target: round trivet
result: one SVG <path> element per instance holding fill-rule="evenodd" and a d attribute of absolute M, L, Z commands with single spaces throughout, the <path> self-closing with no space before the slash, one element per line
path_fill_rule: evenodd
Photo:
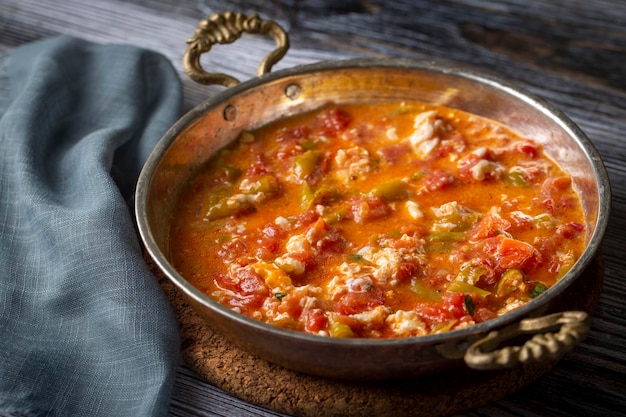
<path fill-rule="evenodd" d="M 180 325 L 183 359 L 188 366 L 194 370 L 209 383 L 247 402 L 281 413 L 302 417 L 335 416 L 349 417 L 374 416 L 391 416 L 395 417 L 412 416 L 448 416 L 486 405 L 522 388 L 547 372 L 556 364 L 556 360 L 536 364 L 522 365 L 503 371 L 477 371 L 465 368 L 408 380 L 372 383 L 348 382 L 322 378 L 294 372 L 256 357 L 240 349 L 214 330 L 195 313 L 167 278 L 155 271 L 163 288 L 175 309 Z M 602 256 L 598 254 L 582 276 L 558 299 L 563 301 L 563 310 L 581 310 L 592 313 L 597 305 L 602 287 L 603 273 Z"/>

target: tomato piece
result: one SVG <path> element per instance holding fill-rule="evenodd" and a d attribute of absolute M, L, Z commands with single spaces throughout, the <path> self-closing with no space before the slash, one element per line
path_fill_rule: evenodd
<path fill-rule="evenodd" d="M 309 332 L 316 333 L 326 328 L 328 324 L 328 319 L 325 314 L 323 310 L 318 308 L 314 308 L 309 310 L 306 317 L 305 326 L 305 330 Z"/>
<path fill-rule="evenodd" d="M 233 295 L 228 301 L 229 305 L 233 307 L 258 308 L 262 305 L 268 294 L 268 290 L 265 285 L 263 278 L 251 267 L 243 267 L 234 269 L 234 276 L 223 274 L 216 274 L 215 281 L 218 287 L 231 291 Z"/>
<path fill-rule="evenodd" d="M 334 253 L 339 254 L 343 253 L 345 245 L 345 240 L 343 236 L 336 230 L 332 229 L 329 233 L 317 242 L 317 248 L 323 253 Z"/>
<path fill-rule="evenodd" d="M 497 317 L 497 313 L 491 309 L 487 307 L 481 306 L 483 307 L 477 307 L 472 317 L 476 323 L 480 323 Z"/>
<path fill-rule="evenodd" d="M 540 154 L 543 148 L 540 144 L 529 140 L 523 140 L 519 141 L 515 141 L 512 146 L 504 150 L 504 152 L 512 154 L 517 154 L 525 157 L 531 159 L 537 158 Z"/>
<path fill-rule="evenodd" d="M 496 267 L 502 271 L 509 269 L 516 268 L 522 269 L 525 273 L 532 270 L 538 265 L 540 256 L 539 252 L 530 244 L 520 240 L 509 238 L 501 235 L 496 237 L 485 239 L 483 249 L 488 255 L 492 257 Z"/>
<path fill-rule="evenodd" d="M 280 226 L 275 223 L 268 223 L 263 227 L 262 231 L 263 235 L 268 238 L 284 239 L 287 235 L 287 232 Z"/>
<path fill-rule="evenodd" d="M 298 320 L 302 313 L 303 309 L 301 302 L 302 302 L 302 297 L 297 295 L 293 293 L 291 293 L 281 298 L 280 303 L 277 308 L 277 310 L 279 313 L 288 315 L 292 320 Z"/>
<path fill-rule="evenodd" d="M 352 120 L 351 115 L 346 111 L 340 108 L 335 107 L 325 112 L 321 116 L 321 121 L 322 125 L 320 131 L 326 136 L 331 137 L 336 136 L 348 126 Z"/>
<path fill-rule="evenodd" d="M 380 149 L 378 153 L 382 158 L 386 162 L 390 164 L 394 164 L 400 161 L 403 156 L 410 154 L 411 150 L 411 145 L 407 142 L 400 142 L 400 143 L 389 145 Z"/>
<path fill-rule="evenodd" d="M 465 298 L 467 294 L 461 293 L 451 293 L 444 296 L 443 304 L 443 308 L 450 314 L 450 318 L 456 318 L 458 319 L 468 314 L 465 308 Z"/>
<path fill-rule="evenodd" d="M 323 218 L 319 217 L 313 224 L 309 225 L 305 233 L 307 240 L 313 244 L 323 238 L 327 235 L 329 231 L 329 227 Z"/>
<path fill-rule="evenodd" d="M 423 181 L 423 185 L 427 191 L 431 192 L 444 189 L 453 184 L 455 180 L 454 181 L 454 176 L 450 173 L 440 169 L 435 169 L 425 177 Z"/>
<path fill-rule="evenodd" d="M 313 224 L 309 225 L 305 233 L 307 239 L 315 248 L 321 252 L 342 253 L 345 241 L 344 237 L 339 233 L 337 229 L 328 225 L 324 219 L 320 217 Z"/>
<path fill-rule="evenodd" d="M 287 232 L 277 225 L 273 223 L 267 223 L 261 231 L 261 235 L 255 240 L 259 243 L 256 249 L 256 256 L 260 259 L 265 260 L 269 260 L 273 259 L 280 248 L 281 242 L 287 234 Z"/>
<path fill-rule="evenodd" d="M 399 282 L 404 282 L 412 278 L 415 273 L 419 270 L 419 264 L 416 262 L 411 262 L 405 261 L 407 262 L 400 262 L 398 265 L 397 273 L 396 277 Z"/>
<path fill-rule="evenodd" d="M 459 176 L 463 179 L 473 181 L 473 176 L 471 170 L 482 158 L 478 155 L 474 153 L 468 153 L 458 160 L 457 164 L 459 171 Z"/>
<path fill-rule="evenodd" d="M 294 259 L 298 261 L 303 264 L 306 271 L 308 271 L 317 266 L 317 262 L 315 256 L 312 252 L 293 252 L 288 255 L 289 257 Z"/>
<path fill-rule="evenodd" d="M 255 159 L 251 164 L 245 173 L 246 177 L 251 178 L 256 178 L 262 175 L 266 175 L 266 174 L 270 173 L 269 165 L 264 155 L 259 153 L 260 154 L 256 154 Z"/>
<path fill-rule="evenodd" d="M 380 289 L 372 288 L 371 290 L 363 292 L 349 292 L 343 295 L 335 305 L 335 311 L 344 315 L 348 315 L 357 314 L 371 309 L 384 304 L 384 294 Z"/>
<path fill-rule="evenodd" d="M 468 313 L 465 308 L 465 298 L 467 294 L 461 293 L 450 293 L 444 295 L 443 301 L 441 303 L 431 304 L 421 304 L 416 307 L 416 311 L 419 317 L 424 321 L 427 326 L 431 327 L 438 324 L 447 323 L 453 321 L 457 321 L 464 317 L 468 317 Z"/>
<path fill-rule="evenodd" d="M 435 305 L 421 305 L 416 308 L 416 312 L 421 319 L 427 326 L 432 327 L 434 324 L 446 322 L 449 318 L 449 314 L 443 308 L 441 304 L 437 304 Z"/>
<path fill-rule="evenodd" d="M 492 210 L 480 219 L 470 234 L 470 241 L 476 241 L 495 236 L 499 234 L 500 232 L 508 230 L 511 226 L 510 222 L 500 216 Z"/>
<path fill-rule="evenodd" d="M 554 214 L 561 210 L 567 210 L 577 206 L 577 199 L 571 192 L 571 178 L 566 176 L 562 176 L 558 177 L 549 177 L 542 183 L 541 192 L 542 197 L 544 197 L 543 203 L 550 213 Z"/>
<path fill-rule="evenodd" d="M 575 222 L 571 222 L 566 224 L 559 226 L 556 231 L 557 234 L 567 239 L 572 239 L 578 237 L 585 229 L 585 225 L 581 223 Z"/>
<path fill-rule="evenodd" d="M 233 239 L 226 242 L 218 249 L 217 253 L 221 258 L 229 260 L 233 260 L 247 255 L 248 251 L 248 245 L 240 239 Z"/>
<path fill-rule="evenodd" d="M 310 134 L 310 128 L 304 125 L 288 128 L 283 129 L 277 133 L 276 138 L 276 142 L 286 142 L 297 141 L 307 139 Z"/>
<path fill-rule="evenodd" d="M 355 197 L 349 200 L 349 204 L 352 218 L 358 223 L 362 224 L 374 219 L 385 217 L 391 213 L 391 208 L 380 197 L 370 196 L 363 197 L 359 196 L 360 197 Z"/>
<path fill-rule="evenodd" d="M 295 220 L 295 226 L 296 228 L 309 226 L 314 223 L 319 219 L 319 215 L 313 210 L 309 210 L 297 215 Z"/>
<path fill-rule="evenodd" d="M 571 185 L 571 178 L 567 176 L 561 176 L 557 177 L 550 177 L 545 180 L 542 185 L 541 192 L 543 196 L 549 198 L 553 198 L 559 195 L 564 191 L 569 189 Z"/>

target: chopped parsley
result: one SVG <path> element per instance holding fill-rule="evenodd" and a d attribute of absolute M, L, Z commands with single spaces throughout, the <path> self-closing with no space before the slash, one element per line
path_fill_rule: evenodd
<path fill-rule="evenodd" d="M 348 254 L 348 256 L 351 260 L 356 261 L 361 261 L 363 260 L 363 256 L 359 254 Z"/>
<path fill-rule="evenodd" d="M 542 294 L 542 293 L 546 291 L 546 286 L 543 284 L 539 282 L 540 283 L 537 283 L 530 293 L 530 295 L 528 295 L 532 298 L 535 298 Z"/>
<path fill-rule="evenodd" d="M 464 304 L 465 308 L 469 315 L 473 315 L 475 308 L 476 307 L 473 299 L 470 294 L 467 294 L 464 299 Z"/>
<path fill-rule="evenodd" d="M 284 292 L 278 292 L 273 295 L 279 300 L 279 301 L 283 299 L 284 297 L 288 295 L 288 293 Z"/>

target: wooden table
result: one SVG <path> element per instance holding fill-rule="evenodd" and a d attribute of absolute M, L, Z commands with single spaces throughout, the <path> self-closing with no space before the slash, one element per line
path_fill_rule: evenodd
<path fill-rule="evenodd" d="M 275 69 L 323 60 L 356 57 L 398 57 L 418 59 L 443 59 L 498 73 L 553 103 L 575 121 L 596 145 L 607 167 L 612 184 L 613 208 L 608 232 L 604 241 L 605 283 L 589 337 L 546 375 L 523 389 L 493 404 L 464 414 L 468 416 L 593 416 L 626 415 L 626 22 L 626 2 L 618 0 L 495 0 L 394 0 L 298 0 L 248 1 L 249 7 L 212 0 L 1 0 L 0 5 L 0 49 L 7 50 L 31 41 L 59 34 L 68 34 L 99 42 L 128 43 L 156 50 L 167 56 L 181 73 L 186 96 L 185 107 L 190 108 L 222 88 L 197 86 L 183 74 L 181 60 L 185 45 L 200 19 L 208 17 L 213 10 L 257 11 L 284 24 L 290 32 L 291 50 Z M 183 363 L 178 371 L 170 415 L 175 416 L 273 416 L 278 414 L 241 401 L 206 383 Z M 272 41 L 250 36 L 243 39 L 234 47 L 215 47 L 206 65 L 244 80 L 253 76 L 259 58 L 273 47 Z"/>

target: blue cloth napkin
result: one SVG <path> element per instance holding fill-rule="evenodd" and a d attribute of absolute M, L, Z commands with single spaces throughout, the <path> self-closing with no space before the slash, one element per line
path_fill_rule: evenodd
<path fill-rule="evenodd" d="M 0 57 L 0 411 L 37 416 L 152 416 L 167 415 L 179 353 L 179 335 L 175 318 L 165 296 L 143 260 L 130 205 L 134 186 L 142 165 L 158 139 L 182 113 L 182 92 L 179 79 L 169 62 L 159 54 L 132 46 L 96 44 L 69 37 L 56 37 L 19 47 Z"/>

